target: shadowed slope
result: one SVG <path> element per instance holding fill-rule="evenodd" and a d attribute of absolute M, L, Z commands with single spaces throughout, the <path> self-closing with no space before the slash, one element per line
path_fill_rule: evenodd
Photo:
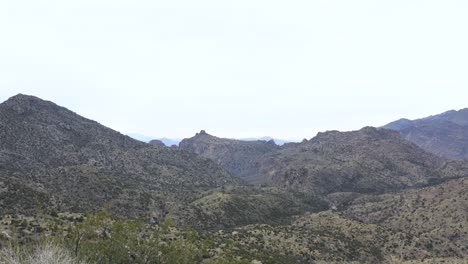
<path fill-rule="evenodd" d="M 178 148 L 212 159 L 232 173 L 242 178 L 251 183 L 261 183 L 265 180 L 261 177 L 256 177 L 257 175 L 258 159 L 264 155 L 279 149 L 280 147 L 275 144 L 274 141 L 246 141 L 230 139 L 220 138 L 208 134 L 204 131 L 202 131 L 191 138 L 182 140 Z"/>

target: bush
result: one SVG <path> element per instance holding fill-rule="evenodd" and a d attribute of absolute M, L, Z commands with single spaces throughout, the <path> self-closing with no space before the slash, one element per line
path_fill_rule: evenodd
<path fill-rule="evenodd" d="M 11 240 L 7 243 L 14 244 L 0 252 L 0 264 L 81 264 L 85 263 L 100 264 L 186 264 L 198 263 L 217 264 L 238 264 L 251 263 L 246 260 L 239 260 L 224 251 L 230 252 L 229 247 L 225 247 L 221 251 L 212 238 L 200 234 L 194 230 L 173 228 L 172 220 L 168 219 L 161 225 L 146 223 L 137 219 L 124 220 L 115 218 L 105 211 L 100 213 L 88 216 L 80 222 L 51 222 L 49 232 L 44 232 L 41 238 L 22 242 Z"/>
<path fill-rule="evenodd" d="M 0 251 L 0 263 L 3 264 L 85 264 L 85 262 L 77 260 L 76 258 L 72 256 L 70 252 L 58 245 L 53 243 L 45 243 L 32 248 L 24 247 L 16 249 L 10 246 L 5 248 Z"/>
<path fill-rule="evenodd" d="M 121 220 L 115 219 L 108 213 L 102 212 L 98 214 L 89 216 L 85 221 L 74 226 L 63 239 L 58 240 L 59 243 L 63 243 L 73 253 L 75 257 L 86 260 L 92 263 L 109 264 L 131 263 L 138 264 L 149 263 L 188 264 L 201 262 L 205 258 L 209 257 L 208 249 L 212 242 L 208 239 L 202 237 L 196 231 L 187 229 L 188 230 L 181 231 L 172 227 L 172 219 L 167 219 L 162 226 L 146 224 L 137 220 Z"/>

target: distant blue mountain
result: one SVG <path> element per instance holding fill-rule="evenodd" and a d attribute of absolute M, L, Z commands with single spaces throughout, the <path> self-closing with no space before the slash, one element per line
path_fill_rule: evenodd
<path fill-rule="evenodd" d="M 137 133 L 127 133 L 128 136 L 134 139 L 147 143 L 151 142 L 150 141 L 155 139 L 154 137 L 151 137 Z M 166 146 L 178 145 L 181 140 L 182 139 L 164 138 L 155 138 L 158 140 L 162 141 Z"/>
<path fill-rule="evenodd" d="M 155 139 L 162 141 L 166 146 L 170 146 L 177 145 L 177 147 L 182 140 L 183 139 L 171 138 L 155 138 L 147 136 L 142 134 L 136 133 L 128 133 L 127 135 L 135 139 L 143 142 L 148 143 L 152 140 Z M 255 138 L 256 137 L 248 138 L 242 138 L 237 140 L 250 141 L 257 141 L 259 140 L 264 141 L 268 141 L 272 140 L 278 145 L 283 145 L 286 143 L 294 142 L 298 142 L 300 141 L 278 139 L 267 136 L 263 137 Z"/>
<path fill-rule="evenodd" d="M 257 138 L 243 138 L 239 140 L 248 141 L 258 141 L 256 140 L 268 141 L 272 140 L 278 145 L 283 145 L 287 143 L 293 142 L 297 142 L 296 141 L 292 140 L 289 140 L 277 139 L 268 136 Z"/>
<path fill-rule="evenodd" d="M 164 138 L 159 138 L 157 139 L 161 141 L 167 146 L 177 145 L 178 146 L 181 140 L 182 139 L 178 139 Z"/>
<path fill-rule="evenodd" d="M 128 136 L 134 139 L 147 143 L 153 139 L 153 138 L 137 133 L 127 133 L 127 137 Z"/>

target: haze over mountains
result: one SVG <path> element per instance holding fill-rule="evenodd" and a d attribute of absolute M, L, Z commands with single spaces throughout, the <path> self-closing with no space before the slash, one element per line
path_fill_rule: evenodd
<path fill-rule="evenodd" d="M 19 94 L 0 104 L 0 220 L 5 214 L 34 217 L 37 213 L 55 215 L 60 212 L 91 213 L 106 209 L 123 218 L 145 217 L 151 215 L 151 220 L 158 223 L 170 217 L 179 228 L 193 227 L 213 237 L 215 251 L 241 258 L 248 263 L 260 259 L 266 263 L 313 263 L 317 261 L 357 261 L 361 263 L 383 263 L 388 257 L 397 255 L 405 259 L 468 258 L 468 187 L 468 162 L 446 159 L 449 153 L 464 154 L 458 147 L 466 140 L 462 132 L 468 122 L 464 111 L 452 112 L 416 121 L 401 120 L 381 128 L 367 127 L 350 132 L 327 131 L 303 142 L 278 145 L 272 140 L 243 141 L 216 137 L 202 130 L 193 137 L 181 141 L 178 147 L 166 147 L 163 141 L 154 140 L 149 144 L 131 138 L 48 101 L 32 96 Z M 15 223 L 21 223 L 23 230 L 29 225 L 20 221 L 0 221 L 0 232 L 11 234 L 18 228 Z M 226 243 L 241 245 L 225 252 Z M 31 234 L 25 231 L 21 234 L 26 237 Z"/>

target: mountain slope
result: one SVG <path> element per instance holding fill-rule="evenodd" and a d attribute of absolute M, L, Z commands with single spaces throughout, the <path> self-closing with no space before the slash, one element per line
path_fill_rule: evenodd
<path fill-rule="evenodd" d="M 255 177 L 258 165 L 257 160 L 264 155 L 279 149 L 279 147 L 272 141 L 248 141 L 220 138 L 208 134 L 203 130 L 191 138 L 182 140 L 179 145 L 180 149 L 201 155 L 202 156 L 213 160 L 217 163 L 221 165 L 233 174 L 242 178 L 251 183 L 261 183 L 264 179 Z"/>
<path fill-rule="evenodd" d="M 440 156 L 452 159 L 468 159 L 468 109 L 463 109 L 458 111 L 450 111 L 437 115 L 415 120 L 401 119 L 383 126 L 386 128 L 399 131 L 404 138 L 416 144 L 426 150 Z"/>
<path fill-rule="evenodd" d="M 230 184 L 240 184 L 240 179 L 234 177 L 209 160 L 188 153 L 176 151 L 165 147 L 153 146 L 138 141 L 105 127 L 94 121 L 89 120 L 53 103 L 32 96 L 18 95 L 11 98 L 0 105 L 0 204 L 4 212 L 27 213 L 37 209 L 38 205 L 59 210 L 93 210 L 108 207 L 122 215 L 132 215 L 152 211 L 166 211 L 174 203 L 192 199 L 191 195 L 200 191 Z"/>
<path fill-rule="evenodd" d="M 192 138 L 183 140 L 180 145 L 181 149 L 196 153 L 213 160 L 224 167 L 232 173 L 241 177 L 254 184 L 262 184 L 288 188 L 295 191 L 327 194 L 337 192 L 380 193 L 436 184 L 449 179 L 463 177 L 468 175 L 468 165 L 462 162 L 449 161 L 429 153 L 403 138 L 396 131 L 367 127 L 357 131 L 345 132 L 331 131 L 319 134 L 310 140 L 299 143 L 289 143 L 279 147 L 271 142 L 249 142 L 218 138 L 207 134 L 203 131 Z"/>
<path fill-rule="evenodd" d="M 332 131 L 318 134 L 315 138 L 300 144 L 295 144 L 265 156 L 260 163 L 259 173 L 267 177 L 272 184 L 279 186 L 287 186 L 296 190 L 309 191 L 314 190 L 320 193 L 347 192 L 379 193 L 434 184 L 448 179 L 468 176 L 467 164 L 448 161 L 426 152 L 412 143 L 405 140 L 395 131 L 367 127 L 358 131 L 342 132 Z"/>
<path fill-rule="evenodd" d="M 428 255 L 443 257 L 459 257 L 468 258 L 468 212 L 468 177 L 447 182 L 443 184 L 426 188 L 406 191 L 401 193 L 383 195 L 376 197 L 365 197 L 355 200 L 353 205 L 343 211 L 343 215 L 351 219 L 368 224 L 377 224 L 382 227 L 398 232 L 406 232 L 414 238 L 410 243 L 421 248 L 408 257 L 424 257 Z"/>
<path fill-rule="evenodd" d="M 179 223 L 184 226 L 188 225 L 200 229 L 215 229 L 230 228 L 250 224 L 277 224 L 290 222 L 294 216 L 300 215 L 306 212 L 317 212 L 329 209 L 328 203 L 323 198 L 314 195 L 295 192 L 281 188 L 268 187 L 262 188 L 248 186 L 229 186 L 215 189 L 208 191 L 202 196 L 185 207 L 179 209 L 173 218 Z"/>

